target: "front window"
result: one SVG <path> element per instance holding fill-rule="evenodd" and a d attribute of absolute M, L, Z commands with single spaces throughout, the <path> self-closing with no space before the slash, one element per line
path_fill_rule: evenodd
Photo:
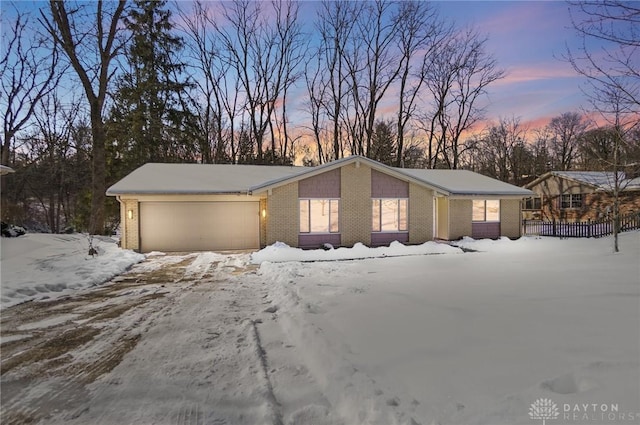
<path fill-rule="evenodd" d="M 524 210 L 541 210 L 542 208 L 542 199 L 539 197 L 536 197 L 532 198 L 526 198 L 524 202 Z"/>
<path fill-rule="evenodd" d="M 473 200 L 473 205 L 472 220 L 476 222 L 480 222 L 493 221 L 495 222 L 500 221 L 500 200 Z"/>
<path fill-rule="evenodd" d="M 561 209 L 574 209 L 582 207 L 582 194 L 563 194 L 561 197 Z"/>
<path fill-rule="evenodd" d="M 372 232 L 402 232 L 408 230 L 408 199 L 372 199 Z"/>
<path fill-rule="evenodd" d="M 339 233 L 339 199 L 301 199 L 299 202 L 300 224 L 300 233 Z"/>

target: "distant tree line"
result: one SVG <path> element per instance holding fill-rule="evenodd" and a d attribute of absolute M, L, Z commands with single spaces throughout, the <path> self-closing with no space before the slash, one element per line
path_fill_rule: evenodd
<path fill-rule="evenodd" d="M 637 68 L 630 66 L 618 81 L 618 111 L 599 109 L 608 118 L 619 118 L 598 129 L 579 112 L 568 112 L 553 119 L 546 128 L 533 131 L 523 127 L 517 117 L 505 118 L 483 130 L 477 125 L 486 118 L 482 107 L 487 88 L 506 75 L 486 47 L 487 37 L 475 28 L 460 28 L 442 17 L 433 3 L 422 1 L 321 2 L 312 21 L 303 21 L 300 9 L 310 5 L 287 0 L 178 3 L 175 10 L 164 0 L 65 2 L 51 0 L 36 14 L 21 11 L 19 2 L 3 18 L 0 101 L 3 124 L 1 161 L 18 172 L 2 179 L 2 219 L 39 230 L 57 232 L 72 228 L 97 233 L 110 232 L 118 223 L 117 203 L 105 197 L 105 188 L 146 162 L 176 162 L 286 165 L 298 161 L 312 166 L 357 153 L 396 167 L 467 168 L 519 185 L 550 169 L 609 169 L 639 162 L 637 118 Z M 570 51 L 567 59 L 596 85 L 605 79 L 582 61 L 586 56 Z M 611 16 L 627 16 L 628 3 L 607 2 Z M 592 36 L 593 27 L 579 27 L 584 21 L 576 20 L 576 29 Z M 632 47 L 638 45 L 638 32 L 631 32 Z M 587 4 L 578 4 L 584 17 Z"/>

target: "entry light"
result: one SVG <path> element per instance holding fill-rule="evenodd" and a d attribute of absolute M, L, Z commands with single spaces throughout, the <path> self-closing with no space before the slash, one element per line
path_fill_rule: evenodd
<path fill-rule="evenodd" d="M 266 209 L 262 209 L 262 217 L 265 218 L 266 216 Z"/>
<path fill-rule="evenodd" d="M 133 219 L 133 210 L 129 209 L 131 210 L 128 210 L 127 215 L 128 213 L 128 218 L 131 219 Z"/>

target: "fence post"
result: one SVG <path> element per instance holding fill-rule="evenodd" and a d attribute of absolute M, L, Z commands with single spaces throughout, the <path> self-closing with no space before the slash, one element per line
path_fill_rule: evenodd
<path fill-rule="evenodd" d="M 554 217 L 552 220 L 552 234 L 555 238 L 556 236 L 556 222 Z"/>
<path fill-rule="evenodd" d="M 589 238 L 592 237 L 592 232 L 591 219 L 589 219 L 587 220 L 588 232 L 588 236 Z"/>

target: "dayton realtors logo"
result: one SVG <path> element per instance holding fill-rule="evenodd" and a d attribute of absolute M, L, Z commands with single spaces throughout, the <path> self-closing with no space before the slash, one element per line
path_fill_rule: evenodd
<path fill-rule="evenodd" d="M 564 403 L 561 410 L 556 403 L 550 399 L 544 398 L 540 398 L 530 405 L 529 412 L 530 419 L 535 420 L 542 420 L 542 425 L 547 425 L 546 420 L 551 420 L 560 419 L 565 422 L 581 422 L 579 423 L 591 422 L 600 424 L 607 423 L 636 421 L 640 419 L 640 412 L 621 412 L 618 403 L 588 403 L 572 404 Z M 562 417 L 560 414 L 562 410 Z"/>
<path fill-rule="evenodd" d="M 556 404 L 552 400 L 544 398 L 545 399 L 541 398 L 532 403 L 529 411 L 529 415 L 531 419 L 538 420 L 542 420 L 542 425 L 546 425 L 546 420 L 556 419 L 560 413 Z"/>

